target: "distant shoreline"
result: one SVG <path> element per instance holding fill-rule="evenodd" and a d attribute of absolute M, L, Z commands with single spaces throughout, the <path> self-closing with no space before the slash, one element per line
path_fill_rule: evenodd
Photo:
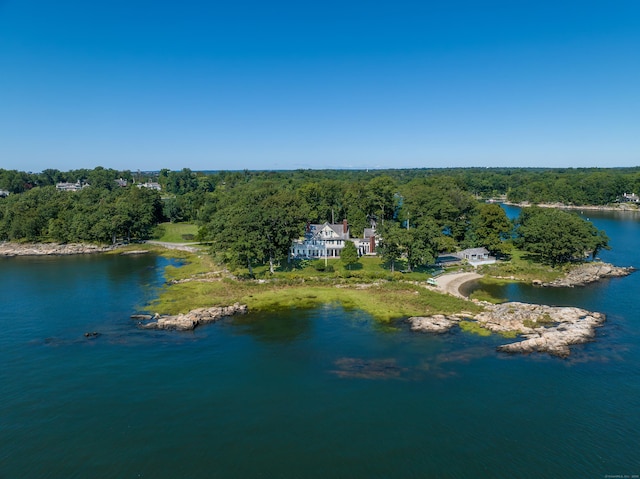
<path fill-rule="evenodd" d="M 581 206 L 571 205 L 567 205 L 560 203 L 537 203 L 523 202 L 519 203 L 504 201 L 499 202 L 505 205 L 519 207 L 521 208 L 526 207 L 537 206 L 543 208 L 552 208 L 574 210 L 603 211 L 613 211 L 636 212 L 640 212 L 640 208 L 635 204 L 622 203 L 615 205 L 585 205 Z"/>

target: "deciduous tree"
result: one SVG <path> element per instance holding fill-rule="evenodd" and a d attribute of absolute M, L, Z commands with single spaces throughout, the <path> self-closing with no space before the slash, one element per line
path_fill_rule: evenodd
<path fill-rule="evenodd" d="M 609 249 L 607 237 L 603 230 L 599 230 L 591 223 L 583 219 L 576 214 L 557 209 L 532 207 L 523 209 L 517 221 L 516 240 L 517 245 L 525 250 L 539 255 L 542 260 L 555 265 L 571 261 L 584 259 L 585 254 L 594 256 L 602 249 Z"/>

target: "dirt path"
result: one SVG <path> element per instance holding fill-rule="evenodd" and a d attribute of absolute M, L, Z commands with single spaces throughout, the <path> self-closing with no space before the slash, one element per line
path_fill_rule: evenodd
<path fill-rule="evenodd" d="M 438 277 L 436 279 L 438 289 L 449 294 L 463 298 L 467 298 L 461 294 L 459 290 L 462 284 L 482 277 L 480 274 L 468 272 L 456 273 L 445 274 Z"/>
<path fill-rule="evenodd" d="M 146 243 L 160 246 L 164 247 L 168 249 L 173 249 L 191 252 L 197 252 L 201 250 L 196 246 L 200 243 L 178 243 L 164 242 L 152 240 L 148 240 Z"/>

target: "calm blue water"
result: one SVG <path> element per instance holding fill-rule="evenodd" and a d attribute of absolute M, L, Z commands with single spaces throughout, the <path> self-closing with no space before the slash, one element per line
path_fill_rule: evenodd
<path fill-rule="evenodd" d="M 640 325 L 636 306 L 640 274 L 576 290 L 519 289 L 507 292 L 559 304 L 574 304 L 607 313 L 608 321 L 593 343 L 577 348 L 569 361 L 541 355 L 510 356 L 494 352 L 501 338 L 482 338 L 457 331 L 438 336 L 411 333 L 402 321 L 390 327 L 375 325 L 367 315 L 331 305 L 317 310 L 254 315 L 226 320 L 187 333 L 139 330 L 128 315 L 144 307 L 162 281 L 163 259 L 150 256 L 131 257 L 97 256 L 62 258 L 16 258 L 0 260 L 0 478 L 177 478 L 328 478 L 469 478 L 603 477 L 608 474 L 640 474 Z M 615 249 L 601 256 L 620 264 L 640 265 L 634 244 L 639 232 L 637 218 L 615 219 L 604 216 L 593 221 L 608 231 Z M 103 333 L 93 340 L 83 337 L 89 330 Z"/>

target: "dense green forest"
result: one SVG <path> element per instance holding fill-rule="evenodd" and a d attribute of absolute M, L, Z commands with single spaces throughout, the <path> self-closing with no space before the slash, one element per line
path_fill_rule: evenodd
<path fill-rule="evenodd" d="M 626 168 L 579 168 L 557 169 L 533 168 L 453 168 L 366 170 L 302 170 L 273 172 L 253 171 L 192 172 L 189 168 L 178 171 L 162 170 L 158 173 L 121 171 L 99 167 L 93 169 L 81 169 L 64 172 L 54 169 L 49 169 L 36 173 L 0 169 L 0 189 L 19 194 L 37 186 L 51 186 L 59 182 L 85 181 L 93 186 L 115 189 L 112 179 L 121 178 L 130 181 L 158 180 L 165 192 L 181 195 L 194 192 L 212 192 L 218 183 L 228 183 L 232 185 L 257 179 L 270 179 L 298 185 L 314 182 L 367 182 L 377 177 L 387 177 L 398 185 L 404 185 L 416 179 L 427 178 L 447 178 L 466 191 L 483 198 L 505 196 L 511 202 L 552 203 L 563 203 L 567 205 L 602 205 L 613 202 L 624 193 L 640 193 L 640 167 Z"/>
<path fill-rule="evenodd" d="M 0 189 L 9 195 L 0 198 L 0 240 L 73 242 L 80 241 L 104 243 L 148 239 L 155 225 L 163 221 L 196 223 L 199 227 L 199 239 L 211 243 L 213 250 L 228 262 L 251 267 L 251 263 L 275 264 L 287 258 L 292 239 L 301 236 L 306 223 L 337 222 L 348 218 L 353 236 L 362 235 L 364 228 L 375 225 L 382 240 L 379 252 L 392 269 L 401 258 L 409 268 L 433 263 L 438 253 L 469 247 L 485 246 L 493 255 L 507 255 L 512 244 L 538 255 L 544 261 L 558 263 L 607 247 L 606 236 L 570 213 L 562 212 L 562 218 L 546 210 L 525 211 L 514 226 L 499 206 L 481 201 L 488 198 L 502 198 L 513 202 L 562 203 L 569 205 L 601 205 L 614 202 L 623 194 L 640 191 L 640 168 L 610 169 L 449 169 L 245 171 L 196 172 L 189 170 L 135 173 L 98 167 L 64 172 L 52 169 L 37 173 L 0 169 Z M 573 224 L 574 228 L 562 229 L 559 242 L 572 244 L 564 249 L 540 233 L 549 230 L 560 231 L 562 224 Z M 57 182 L 80 182 L 89 186 L 77 192 L 58 191 L 55 186 Z M 134 186 L 147 181 L 159 182 L 161 192 Z M 551 244 L 558 255 L 546 255 Z"/>

